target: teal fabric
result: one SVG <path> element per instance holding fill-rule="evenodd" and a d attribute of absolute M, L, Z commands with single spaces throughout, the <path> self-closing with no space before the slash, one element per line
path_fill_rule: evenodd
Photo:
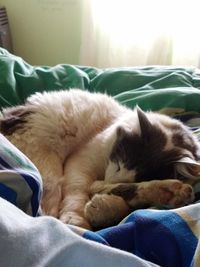
<path fill-rule="evenodd" d="M 156 111 L 163 109 L 165 113 L 174 112 L 186 112 L 190 111 L 200 113 L 200 71 L 195 68 L 160 66 L 117 68 L 100 69 L 86 66 L 79 66 L 64 64 L 60 64 L 52 67 L 48 66 L 33 66 L 27 63 L 21 58 L 11 54 L 3 48 L 0 48 L 0 107 L 14 105 L 23 103 L 27 97 L 37 91 L 48 91 L 72 88 L 79 88 L 93 92 L 105 92 L 112 96 L 120 102 L 130 107 L 134 107 L 137 104 L 145 110 L 152 110 Z"/>

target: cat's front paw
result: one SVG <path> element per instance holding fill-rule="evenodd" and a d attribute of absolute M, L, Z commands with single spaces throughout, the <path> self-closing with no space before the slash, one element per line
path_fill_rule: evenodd
<path fill-rule="evenodd" d="M 180 207 L 186 205 L 190 203 L 194 200 L 194 193 L 192 188 L 190 184 L 185 184 L 178 180 L 165 180 L 158 182 L 160 183 L 156 186 L 158 197 L 158 203 L 156 204 L 166 205 L 172 208 L 175 208 Z"/>
<path fill-rule="evenodd" d="M 68 212 L 62 213 L 59 218 L 63 223 L 72 225 L 91 230 L 91 227 L 87 220 L 78 214 L 78 213 L 70 211 Z"/>
<path fill-rule="evenodd" d="M 92 226 L 96 228 L 103 227 L 107 227 L 115 224 L 120 222 L 130 211 L 129 207 L 127 205 L 123 199 L 121 197 L 113 195 L 101 194 L 95 194 L 91 200 L 86 204 L 85 211 L 85 216 Z"/>

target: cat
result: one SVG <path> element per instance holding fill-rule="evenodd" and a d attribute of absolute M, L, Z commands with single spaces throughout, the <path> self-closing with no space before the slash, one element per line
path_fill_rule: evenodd
<path fill-rule="evenodd" d="M 26 100 L 25 104 L 3 109 L 0 121 L 0 131 L 17 147 L 30 158 L 39 170 L 43 178 L 43 185 L 44 189 L 42 203 L 42 209 L 44 214 L 53 216 L 68 224 L 79 226 L 88 229 L 107 227 L 118 222 L 132 210 L 141 207 L 148 207 L 152 205 L 168 205 L 172 208 L 191 203 L 194 196 L 192 188 L 187 182 L 181 181 L 182 177 L 176 171 L 176 162 L 184 157 L 188 157 L 195 161 L 199 159 L 200 146 L 196 138 L 189 129 L 177 120 L 154 112 L 144 112 L 138 107 L 131 109 L 122 105 L 108 95 L 99 93 L 92 93 L 79 89 L 71 89 L 52 92 L 35 93 Z"/>

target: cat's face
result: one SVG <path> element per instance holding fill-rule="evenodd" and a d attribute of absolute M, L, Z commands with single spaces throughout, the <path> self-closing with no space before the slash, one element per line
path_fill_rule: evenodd
<path fill-rule="evenodd" d="M 152 113 L 145 113 L 138 108 L 137 110 L 140 132 L 127 130 L 123 127 L 118 127 L 117 130 L 116 139 L 110 155 L 109 163 L 106 170 L 105 176 L 105 180 L 110 183 L 127 182 L 138 182 L 159 179 L 159 180 L 166 179 L 178 179 L 180 178 L 176 172 L 176 162 L 184 157 L 188 157 L 194 160 L 198 160 L 199 158 L 200 145 L 190 130 L 181 123 L 175 120 L 163 115 Z"/>

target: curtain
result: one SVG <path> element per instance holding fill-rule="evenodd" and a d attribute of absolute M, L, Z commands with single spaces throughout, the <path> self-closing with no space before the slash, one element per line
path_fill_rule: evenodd
<path fill-rule="evenodd" d="M 82 35 L 81 42 L 80 63 L 84 65 L 89 65 L 99 67 L 112 67 L 129 66 L 152 65 L 179 65 L 200 67 L 200 35 L 199 31 L 200 23 L 200 17 L 199 12 L 200 4 L 200 0 L 83 0 Z"/>

